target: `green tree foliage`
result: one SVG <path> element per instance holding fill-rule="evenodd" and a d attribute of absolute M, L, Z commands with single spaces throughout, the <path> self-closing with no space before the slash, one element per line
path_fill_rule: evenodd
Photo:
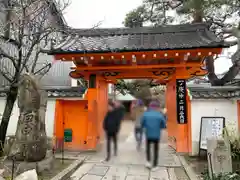
<path fill-rule="evenodd" d="M 123 22 L 126 27 L 130 27 L 143 26 L 143 23 L 150 23 L 157 26 L 157 25 L 162 24 L 160 25 L 172 23 L 174 19 L 175 18 L 167 13 L 171 8 L 166 0 L 144 0 L 142 5 L 131 11 L 126 15 L 124 22 Z"/>
<path fill-rule="evenodd" d="M 169 24 L 173 22 L 174 18 L 177 19 L 179 18 L 186 22 L 201 22 L 206 21 L 210 22 L 214 25 L 218 25 L 222 28 L 225 22 L 227 24 L 229 18 L 236 15 L 239 15 L 240 1 L 238 0 L 144 0 L 142 5 L 128 13 L 123 24 L 127 27 L 133 27 L 129 25 L 134 21 L 137 24 L 149 23 L 156 26 L 157 25 Z M 169 11 L 175 12 L 176 10 L 178 17 L 175 16 L 175 14 Z M 135 18 L 140 17 L 142 18 Z"/>
<path fill-rule="evenodd" d="M 190 17 L 187 21 L 190 22 L 207 22 L 211 23 L 212 30 L 215 30 L 218 36 L 224 27 L 236 25 L 238 25 L 233 23 L 238 23 L 238 21 L 234 22 L 230 21 L 229 20 L 235 16 L 238 16 L 239 10 L 239 1 L 229 0 L 184 0 L 181 5 L 176 8 L 176 12 L 180 15 L 186 15 Z"/>
<path fill-rule="evenodd" d="M 154 83 L 153 80 L 139 79 L 137 80 L 130 81 L 118 80 L 118 81 L 115 87 L 117 91 L 118 91 L 123 94 L 129 93 L 133 95 L 135 97 L 139 99 L 141 99 L 146 103 L 144 104 L 148 104 L 148 101 L 151 99 L 152 95 L 150 89 L 153 87 L 157 86 L 159 84 Z"/>
<path fill-rule="evenodd" d="M 206 22 L 210 23 L 210 27 L 212 31 L 216 33 L 217 36 L 224 38 L 235 37 L 235 40 L 231 41 L 231 45 L 237 45 L 240 47 L 240 0 L 144 0 L 141 11 L 138 10 L 138 8 L 127 14 L 124 23 L 128 27 L 133 27 L 132 23 L 144 25 L 144 23 L 149 24 L 156 26 L 170 24 L 174 21 L 174 23 L 197 23 Z M 206 57 L 206 65 L 209 73 L 208 78 L 212 85 L 216 85 L 220 86 L 225 84 L 230 81 L 239 73 L 240 69 L 240 48 L 238 48 L 237 52 L 231 57 L 233 65 L 225 75 L 220 79 L 215 75 L 214 60 L 212 57 Z M 137 13 L 137 17 L 142 17 L 140 18 L 135 18 Z"/>
<path fill-rule="evenodd" d="M 123 23 L 124 23 L 125 27 L 142 27 L 145 20 L 145 17 L 144 17 L 146 13 L 145 11 L 145 7 L 143 6 L 139 6 L 139 7 L 131 11 L 127 14 L 125 19 Z"/>

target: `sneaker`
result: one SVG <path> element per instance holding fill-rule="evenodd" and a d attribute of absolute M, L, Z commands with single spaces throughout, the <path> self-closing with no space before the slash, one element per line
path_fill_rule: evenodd
<path fill-rule="evenodd" d="M 149 162 L 147 162 L 145 166 L 148 168 L 151 168 L 151 163 Z"/>
<path fill-rule="evenodd" d="M 151 169 L 153 171 L 157 171 L 158 169 L 158 167 L 156 166 Z"/>

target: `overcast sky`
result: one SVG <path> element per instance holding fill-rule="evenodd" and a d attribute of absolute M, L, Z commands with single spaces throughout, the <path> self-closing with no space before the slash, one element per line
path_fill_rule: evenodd
<path fill-rule="evenodd" d="M 96 24 L 101 21 L 103 21 L 101 27 L 118 27 L 123 26 L 122 23 L 124 19 L 126 13 L 128 12 L 139 5 L 141 5 L 142 0 L 71 0 L 71 4 L 66 10 L 65 17 L 68 24 L 69 25 L 74 27 L 83 28 L 88 28 L 92 27 Z"/>
<path fill-rule="evenodd" d="M 65 11 L 64 16 L 69 26 L 76 28 L 90 28 L 102 21 L 100 27 L 123 27 L 122 23 L 126 14 L 131 10 L 142 4 L 142 0 L 71 0 L 72 2 L 69 7 Z M 221 73 L 229 69 L 231 65 L 231 60 L 225 58 L 221 58 L 215 63 L 216 72 Z M 232 52 L 235 48 L 231 50 Z"/>

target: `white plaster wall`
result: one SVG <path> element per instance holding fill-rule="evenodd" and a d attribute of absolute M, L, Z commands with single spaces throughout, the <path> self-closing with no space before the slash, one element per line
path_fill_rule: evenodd
<path fill-rule="evenodd" d="M 199 149 L 200 128 L 201 121 L 201 117 L 206 116 L 220 116 L 225 117 L 226 121 L 226 125 L 229 130 L 236 132 L 238 131 L 238 122 L 237 105 L 237 101 L 235 100 L 192 100 L 191 103 L 191 111 L 192 131 L 192 154 L 193 156 L 198 155 Z"/>
<path fill-rule="evenodd" d="M 71 86 L 73 87 L 77 87 L 78 86 L 77 83 L 77 79 L 75 79 L 71 78 Z M 72 67 L 76 67 L 76 66 L 72 61 Z M 71 71 L 69 68 L 69 73 Z"/>
<path fill-rule="evenodd" d="M 71 78 L 71 86 L 73 87 L 77 87 L 78 86 L 77 83 L 77 79 L 75 79 Z"/>
<path fill-rule="evenodd" d="M 16 102 L 14 105 L 14 106 L 10 120 L 8 127 L 7 134 L 8 135 L 14 135 L 16 131 L 18 116 L 19 116 L 19 112 L 18 107 Z M 5 98 L 0 98 L 0 113 L 2 116 L 5 106 Z"/>
<path fill-rule="evenodd" d="M 113 91 L 114 85 L 110 83 L 108 85 L 108 94 L 112 94 L 114 90 Z"/>
<path fill-rule="evenodd" d="M 46 118 L 45 120 L 46 124 L 46 132 L 48 137 L 52 137 L 53 136 L 54 126 L 55 107 L 55 105 L 56 99 L 50 99 L 49 97 L 47 105 Z M 17 126 L 17 122 L 19 114 L 19 110 L 17 104 L 18 103 L 15 103 L 10 121 L 8 126 L 7 135 L 15 135 L 16 130 Z M 0 98 L 0 114 L 2 114 L 4 110 L 5 104 L 5 98 Z M 1 118 L 0 120 L 1 122 Z"/>
<path fill-rule="evenodd" d="M 49 97 L 47 104 L 47 109 L 45 118 L 46 128 L 46 132 L 48 137 L 53 137 L 54 129 L 55 112 L 55 108 L 56 100 L 54 99 L 50 99 Z"/>

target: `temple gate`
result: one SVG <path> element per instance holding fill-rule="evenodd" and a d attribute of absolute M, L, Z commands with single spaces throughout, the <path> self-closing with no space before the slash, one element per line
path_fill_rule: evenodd
<path fill-rule="evenodd" d="M 169 138 L 169 144 L 175 148 L 177 152 L 191 152 L 191 124 L 195 121 L 190 119 L 191 115 L 191 109 L 190 105 L 188 106 L 190 100 L 186 92 L 186 80 L 198 76 L 202 76 L 208 74 L 205 68 L 204 59 L 208 56 L 215 56 L 221 53 L 223 47 L 225 47 L 223 41 L 218 39 L 209 29 L 208 24 L 185 24 L 160 27 L 122 28 L 102 29 L 93 29 L 73 30 L 79 37 L 77 40 L 73 41 L 57 51 L 52 52 L 56 60 L 67 61 L 72 61 L 75 65 L 69 75 L 76 79 L 84 77 L 88 80 L 88 89 L 86 95 L 83 100 L 87 106 L 79 106 L 79 108 L 87 108 L 85 118 L 86 124 L 78 129 L 84 133 L 72 132 L 77 136 L 81 136 L 82 141 L 82 146 L 75 146 L 78 150 L 83 149 L 95 149 L 103 135 L 102 126 L 102 121 L 107 110 L 108 94 L 108 83 L 115 83 L 117 79 L 136 79 L 140 78 L 147 79 L 155 79 L 158 83 L 167 85 L 166 100 L 167 111 L 168 118 L 167 127 Z M 62 131 L 61 120 L 58 120 L 65 117 L 58 114 L 64 113 L 56 109 L 56 115 L 58 119 L 55 123 L 55 134 L 57 139 L 63 138 Z M 83 119 L 78 120 L 83 122 Z"/>

